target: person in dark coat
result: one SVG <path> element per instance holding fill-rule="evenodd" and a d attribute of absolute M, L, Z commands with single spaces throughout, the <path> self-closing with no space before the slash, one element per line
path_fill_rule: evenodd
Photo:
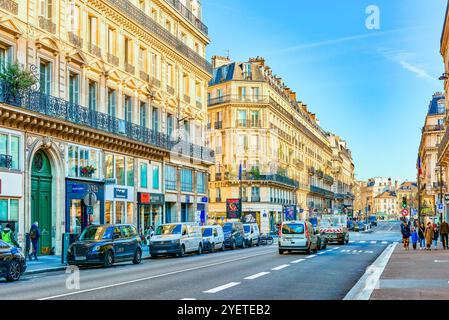
<path fill-rule="evenodd" d="M 434 224 L 433 226 L 434 232 L 433 238 L 433 242 L 435 250 L 437 250 L 438 246 L 439 233 L 439 229 L 438 225 Z"/>
<path fill-rule="evenodd" d="M 418 236 L 420 245 L 420 249 L 423 250 L 426 248 L 425 239 L 425 227 L 423 223 L 421 223 L 418 229 Z"/>
<path fill-rule="evenodd" d="M 411 233 L 410 226 L 405 219 L 401 225 L 401 231 L 403 238 L 403 242 L 404 248 L 405 250 L 409 250 L 409 244 Z"/>
<path fill-rule="evenodd" d="M 36 222 L 31 226 L 30 233 L 30 238 L 32 245 L 32 249 L 33 249 L 31 257 L 30 255 L 30 260 L 32 260 L 32 256 L 34 256 L 35 260 L 38 260 L 37 256 L 39 239 L 40 239 L 41 235 L 40 231 L 38 227 L 38 222 Z"/>
<path fill-rule="evenodd" d="M 443 248 L 444 249 L 448 249 L 448 241 L 449 229 L 449 225 L 446 220 L 443 220 L 443 221 L 440 227 L 440 234 L 442 242 Z"/>

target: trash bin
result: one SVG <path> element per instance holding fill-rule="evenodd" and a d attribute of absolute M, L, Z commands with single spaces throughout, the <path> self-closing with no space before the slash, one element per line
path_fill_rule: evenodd
<path fill-rule="evenodd" d="M 64 233 L 62 239 L 62 251 L 61 258 L 62 264 L 66 263 L 67 258 L 67 252 L 70 245 L 76 241 L 79 235 L 75 233 Z"/>

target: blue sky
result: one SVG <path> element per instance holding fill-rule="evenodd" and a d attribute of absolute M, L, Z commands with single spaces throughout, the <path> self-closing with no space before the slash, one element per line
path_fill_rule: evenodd
<path fill-rule="evenodd" d="M 422 127 L 429 103 L 434 92 L 443 90 L 443 83 L 437 79 L 445 69 L 439 51 L 447 0 L 340 0 L 203 0 L 203 17 L 212 41 L 208 49 L 208 59 L 213 55 L 226 55 L 228 50 L 233 61 L 246 61 L 249 57 L 262 56 L 277 75 L 281 76 L 287 85 L 298 93 L 298 99 L 308 104 L 309 109 L 317 115 L 324 129 L 338 134 L 348 141 L 355 163 L 357 180 L 378 176 L 385 176 L 403 180 L 416 180 L 416 162 Z M 376 5 L 380 10 L 380 30 L 367 30 L 365 23 L 368 16 L 365 12 L 368 5 Z"/>

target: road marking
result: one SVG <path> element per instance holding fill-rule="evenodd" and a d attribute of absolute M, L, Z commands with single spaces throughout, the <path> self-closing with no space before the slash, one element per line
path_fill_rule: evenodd
<path fill-rule="evenodd" d="M 360 253 L 361 253 L 364 251 L 362 250 L 357 251 Z"/>
<path fill-rule="evenodd" d="M 183 301 L 193 301 L 198 299 L 192 298 L 184 298 L 180 300 Z"/>
<path fill-rule="evenodd" d="M 240 282 L 233 282 L 226 284 L 206 291 L 202 291 L 205 293 L 216 293 L 238 285 L 240 285 Z"/>
<path fill-rule="evenodd" d="M 272 268 L 272 270 L 277 271 L 281 270 L 290 266 L 289 264 L 284 264 L 286 265 L 277 266 L 279 267 Z"/>
<path fill-rule="evenodd" d="M 332 250 L 336 250 L 340 249 L 340 247 L 336 247 Z"/>
<path fill-rule="evenodd" d="M 434 260 L 435 263 L 448 263 L 449 261 L 449 260 Z"/>
<path fill-rule="evenodd" d="M 290 263 L 295 264 L 299 263 L 306 260 L 304 259 L 300 259 L 293 261 Z"/>
<path fill-rule="evenodd" d="M 318 253 L 318 255 L 322 255 L 326 253 L 327 252 L 322 252 Z"/>
<path fill-rule="evenodd" d="M 117 287 L 130 284 L 135 283 L 141 282 L 172 275 L 190 271 L 192 271 L 212 267 L 226 263 L 230 263 L 233 262 L 247 259 L 268 254 L 272 254 L 275 250 L 268 250 L 270 251 L 265 251 L 261 253 L 256 254 L 238 258 L 232 259 L 201 266 L 189 268 L 181 270 L 175 271 L 153 276 L 146 277 L 138 279 L 127 281 L 109 285 L 102 286 L 94 288 L 77 291 L 43 298 L 37 299 L 38 300 L 49 300 L 69 296 L 106 289 Z"/>
<path fill-rule="evenodd" d="M 379 280 L 389 260 L 395 249 L 397 244 L 390 244 L 376 260 L 372 265 L 368 267 L 366 272 L 359 280 L 357 283 L 349 292 L 345 297 L 344 300 L 369 300 L 371 296 L 373 291 L 379 283 Z"/>
<path fill-rule="evenodd" d="M 260 273 L 252 275 L 253 276 L 249 276 L 243 279 L 249 280 L 253 280 L 266 275 L 270 273 L 271 272 L 260 272 Z"/>
<path fill-rule="evenodd" d="M 358 243 L 366 243 L 366 241 L 361 241 Z"/>
<path fill-rule="evenodd" d="M 356 253 L 357 253 L 357 250 L 354 250 L 351 252 Z"/>
<path fill-rule="evenodd" d="M 316 255 L 310 255 L 305 258 L 310 259 L 316 257 Z"/>
<path fill-rule="evenodd" d="M 354 242 L 356 241 L 353 240 L 349 241 L 349 243 L 356 243 Z"/>
<path fill-rule="evenodd" d="M 388 242 L 386 241 L 382 241 L 382 244 L 388 244 Z"/>
<path fill-rule="evenodd" d="M 350 252 L 350 250 L 341 250 L 341 252 Z"/>
<path fill-rule="evenodd" d="M 377 244 L 377 241 L 372 241 L 369 243 L 373 244 Z"/>

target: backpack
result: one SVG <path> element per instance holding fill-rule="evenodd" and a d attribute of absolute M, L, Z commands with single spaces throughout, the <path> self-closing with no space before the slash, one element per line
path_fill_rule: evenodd
<path fill-rule="evenodd" d="M 31 240 L 35 240 L 36 238 L 36 232 L 34 228 L 30 231 L 30 238 Z"/>

